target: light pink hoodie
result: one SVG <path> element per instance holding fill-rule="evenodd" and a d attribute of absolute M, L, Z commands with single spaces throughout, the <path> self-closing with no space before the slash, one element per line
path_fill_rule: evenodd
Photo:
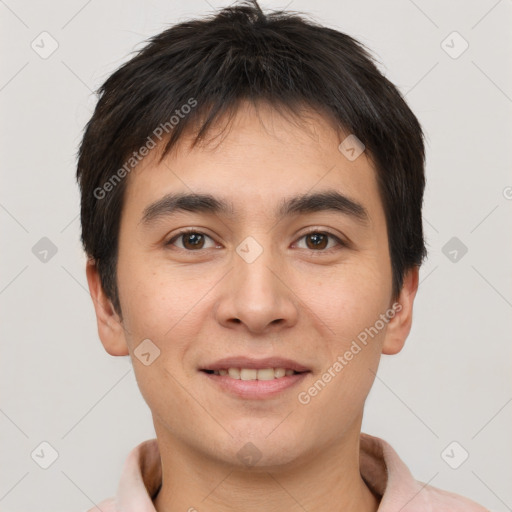
<path fill-rule="evenodd" d="M 391 446 L 380 438 L 361 433 L 360 438 L 360 472 L 368 487 L 381 498 L 378 512 L 489 512 L 487 509 L 464 497 L 416 481 L 405 464 Z M 155 496 L 160 486 L 162 477 L 159 450 L 156 438 L 140 444 L 130 452 L 125 462 L 115 498 L 106 499 L 87 512 L 156 512 L 151 497 Z"/>

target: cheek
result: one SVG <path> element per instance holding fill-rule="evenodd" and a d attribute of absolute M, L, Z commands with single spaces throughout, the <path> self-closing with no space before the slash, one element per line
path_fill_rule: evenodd
<path fill-rule="evenodd" d="M 317 338 L 317 352 L 323 354 L 322 360 L 325 366 L 318 377 L 322 381 L 307 393 L 311 399 L 320 409 L 328 403 L 340 405 L 331 409 L 333 422 L 339 420 L 339 414 L 356 414 L 366 398 L 374 379 L 374 374 L 377 370 L 387 324 L 380 319 L 389 309 L 389 302 L 391 290 L 387 274 L 377 265 L 366 264 L 360 268 L 354 266 L 332 274 L 327 283 L 320 287 L 312 287 L 307 303 L 314 314 L 309 316 L 318 319 L 317 330 L 321 328 L 323 335 Z M 322 396 L 313 399 L 315 392 Z"/>
<path fill-rule="evenodd" d="M 380 267 L 378 263 L 361 262 L 361 265 L 353 264 L 338 268 L 313 285 L 309 284 L 302 290 L 304 303 L 311 309 L 317 318 L 323 321 L 334 339 L 341 344 L 339 348 L 343 347 L 344 343 L 353 339 L 364 329 L 373 325 L 382 313 L 388 309 L 391 295 L 391 279 L 390 274 Z"/>
<path fill-rule="evenodd" d="M 188 358 L 195 346 L 194 342 L 201 338 L 201 329 L 204 324 L 199 318 L 203 319 L 211 306 L 211 297 L 204 295 L 216 283 L 212 275 L 205 277 L 204 271 L 194 277 L 184 278 L 184 272 L 153 261 L 151 265 L 143 261 L 138 263 L 135 259 L 125 263 L 119 267 L 119 294 L 123 312 L 123 319 L 127 341 L 135 365 L 142 368 L 134 368 L 141 376 L 140 386 L 149 390 L 153 382 L 158 389 L 161 383 L 152 379 L 142 364 L 136 359 L 143 340 L 149 339 L 157 348 L 153 350 L 159 355 L 154 364 L 160 370 L 162 382 L 166 382 L 170 390 L 179 387 L 170 375 L 166 375 L 165 368 L 181 380 L 192 375 Z"/>
<path fill-rule="evenodd" d="M 193 306 L 199 298 L 186 287 L 180 286 L 175 276 L 162 277 L 157 270 L 146 270 L 143 266 L 135 268 L 126 266 L 120 274 L 120 286 L 119 293 L 122 306 L 126 340 L 130 349 L 134 372 L 141 393 L 146 402 L 154 413 L 165 415 L 165 410 L 179 410 L 183 407 L 191 407 L 190 398 L 180 384 L 190 375 L 185 375 L 186 369 L 184 361 L 191 346 L 190 340 L 196 337 L 199 323 L 193 316 Z M 150 356 L 144 357 L 148 352 Z"/>
<path fill-rule="evenodd" d="M 157 340 L 164 340 L 188 313 L 192 307 L 196 296 L 199 292 L 193 283 L 184 283 L 178 268 L 170 271 L 168 267 L 154 261 L 150 266 L 147 259 L 141 256 L 132 258 L 128 261 L 119 261 L 118 274 L 118 280 L 119 296 L 123 311 L 123 317 L 127 331 L 138 336 L 153 337 Z"/>
<path fill-rule="evenodd" d="M 330 331 L 324 330 L 325 335 L 318 339 L 317 353 L 321 353 L 324 366 L 308 388 L 300 390 L 302 394 L 298 396 L 298 402 L 306 408 L 309 417 L 322 418 L 321 423 L 326 432 L 337 432 L 338 426 L 345 425 L 356 420 L 360 414 L 372 385 L 377 371 L 387 324 L 381 320 L 381 315 L 388 311 L 388 298 L 379 287 L 362 283 L 358 280 L 359 286 L 341 286 L 335 289 L 332 296 L 327 297 L 322 306 L 316 308 L 314 312 L 318 314 Z"/>

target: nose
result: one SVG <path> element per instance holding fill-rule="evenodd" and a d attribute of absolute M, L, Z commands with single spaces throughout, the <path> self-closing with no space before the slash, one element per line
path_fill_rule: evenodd
<path fill-rule="evenodd" d="M 233 255 L 234 268 L 224 282 L 216 309 L 217 320 L 221 325 L 231 328 L 245 329 L 254 334 L 258 334 L 274 332 L 293 326 L 298 320 L 298 300 L 291 285 L 287 280 L 286 263 L 282 258 L 268 250 L 264 250 L 254 261 L 244 259 L 237 253 Z"/>

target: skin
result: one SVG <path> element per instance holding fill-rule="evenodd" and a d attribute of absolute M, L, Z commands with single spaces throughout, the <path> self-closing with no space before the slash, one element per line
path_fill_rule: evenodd
<path fill-rule="evenodd" d="M 325 116 L 312 112 L 297 125 L 265 105 L 242 104 L 222 141 L 190 149 L 184 140 L 159 164 L 156 149 L 129 175 L 119 234 L 118 283 L 122 320 L 103 291 L 93 260 L 87 264 L 87 277 L 96 312 L 99 336 L 109 355 L 130 355 L 140 390 L 151 410 L 162 459 L 163 486 L 154 503 L 157 511 L 174 512 L 194 508 L 200 511 L 267 511 L 376 511 L 378 502 L 359 474 L 359 441 L 364 403 L 375 377 L 381 355 L 400 352 L 411 328 L 413 302 L 418 287 L 418 268 L 407 271 L 398 301 L 403 308 L 306 406 L 298 402 L 297 393 L 309 389 L 364 330 L 372 325 L 394 304 L 386 222 L 372 162 L 365 153 L 351 162 L 337 149 L 343 137 Z M 219 390 L 198 368 L 232 354 L 259 357 L 279 356 L 292 359 L 312 370 L 299 385 L 266 400 L 243 400 Z M 328 211 L 300 214 L 278 220 L 274 212 L 285 197 L 330 189 L 338 191 L 363 205 L 370 217 L 366 225 L 343 213 Z M 180 211 L 147 225 L 141 221 L 145 208 L 170 192 L 205 192 L 232 203 L 232 216 Z M 162 351 L 150 366 L 143 365 L 133 353 L 141 341 L 148 338 Z M 250 265 L 235 252 L 238 245 L 251 235 L 264 250 Z M 184 236 L 167 245 L 180 229 L 192 227 L 209 236 L 199 251 Z M 328 247 L 317 249 L 306 235 L 309 231 L 328 232 L 350 243 L 343 247 L 331 238 Z M 237 452 L 250 441 L 262 455 L 256 465 L 247 468 L 238 458 Z"/>

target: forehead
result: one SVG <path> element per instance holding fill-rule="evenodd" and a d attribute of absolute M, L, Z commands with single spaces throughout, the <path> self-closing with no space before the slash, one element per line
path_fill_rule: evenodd
<path fill-rule="evenodd" d="M 153 150 L 132 172 L 128 178 L 124 204 L 129 209 L 137 208 L 139 217 L 143 216 L 149 205 L 165 195 L 173 192 L 210 194 L 220 199 L 229 206 L 230 211 L 242 218 L 258 213 L 265 214 L 267 207 L 282 213 L 283 198 L 324 190 L 337 190 L 345 196 L 366 204 L 371 218 L 383 214 L 372 160 L 364 152 L 355 159 L 349 159 L 346 152 L 340 151 L 339 144 L 350 135 L 337 128 L 330 118 L 311 109 L 302 111 L 296 116 L 284 117 L 270 106 L 243 103 L 228 123 L 222 118 L 211 126 L 206 139 L 192 148 L 193 132 L 185 135 L 160 162 L 162 145 Z"/>

